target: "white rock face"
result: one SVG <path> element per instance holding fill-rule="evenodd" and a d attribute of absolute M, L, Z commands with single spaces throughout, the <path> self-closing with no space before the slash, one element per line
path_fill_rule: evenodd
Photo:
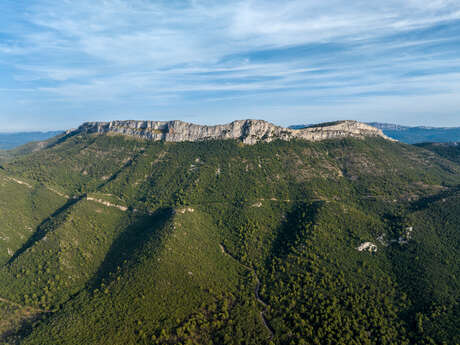
<path fill-rule="evenodd" d="M 371 252 L 377 252 L 377 246 L 371 242 L 365 242 L 356 248 L 356 249 L 361 252 L 362 251 L 366 251 L 364 250 Z"/>
<path fill-rule="evenodd" d="M 242 120 L 234 121 L 228 124 L 211 126 L 206 126 L 178 121 L 139 121 L 130 120 L 126 121 L 96 122 L 85 123 L 75 130 L 69 131 L 67 135 L 73 135 L 81 133 L 94 133 L 105 134 L 110 133 L 124 135 L 157 141 L 175 142 L 212 140 L 235 139 L 251 145 L 261 141 L 268 142 L 278 139 L 288 141 L 292 139 L 302 139 L 310 141 L 318 141 L 328 139 L 350 137 L 360 138 L 371 137 L 380 137 L 389 140 L 394 140 L 385 136 L 382 131 L 374 127 L 355 121 L 341 121 L 319 125 L 297 130 L 280 127 L 262 120 Z"/>
<path fill-rule="evenodd" d="M 181 208 L 176 210 L 176 212 L 182 214 L 189 213 L 193 213 L 195 210 L 194 209 L 189 207 L 184 207 L 186 208 Z"/>
<path fill-rule="evenodd" d="M 87 196 L 86 199 L 90 201 L 93 201 L 99 203 L 108 207 L 112 207 L 120 209 L 122 211 L 127 211 L 128 209 L 127 207 L 113 204 L 107 201 L 104 201 L 104 200 L 91 197 Z"/>

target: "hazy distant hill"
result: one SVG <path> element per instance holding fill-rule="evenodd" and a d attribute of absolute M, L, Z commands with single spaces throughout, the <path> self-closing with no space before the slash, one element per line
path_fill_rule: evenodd
<path fill-rule="evenodd" d="M 57 135 L 62 133 L 62 131 L 49 131 L 47 132 L 27 132 L 5 133 L 0 133 L 0 150 L 8 150 L 25 144 L 32 141 L 39 141 L 46 140 Z"/>
<path fill-rule="evenodd" d="M 414 127 L 383 123 L 372 122 L 368 124 L 377 128 L 381 129 L 384 133 L 386 135 L 397 140 L 410 144 L 429 142 L 453 142 L 460 141 L 460 127 L 430 127 L 420 126 Z M 307 124 L 303 125 L 295 125 L 288 127 L 292 129 L 300 129 L 310 126 Z"/>
<path fill-rule="evenodd" d="M 415 127 L 401 126 L 392 124 L 374 123 L 368 123 L 372 126 L 379 128 L 387 135 L 397 140 L 411 144 L 426 142 L 451 142 L 460 141 L 460 127 L 429 127 L 421 126 Z"/>

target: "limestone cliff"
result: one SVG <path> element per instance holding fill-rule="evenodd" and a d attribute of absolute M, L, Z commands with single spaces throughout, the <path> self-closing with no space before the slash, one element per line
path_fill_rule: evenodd
<path fill-rule="evenodd" d="M 211 126 L 200 125 L 178 121 L 139 121 L 129 120 L 127 121 L 95 122 L 85 123 L 75 130 L 67 132 L 71 135 L 82 133 L 117 134 L 157 141 L 162 140 L 172 142 L 214 140 L 234 139 L 239 140 L 246 144 L 254 144 L 260 141 L 269 142 L 278 139 L 288 141 L 295 138 L 311 141 L 318 141 L 328 139 L 350 137 L 360 138 L 369 137 L 380 137 L 392 140 L 384 135 L 382 131 L 374 127 L 355 121 L 340 121 L 316 125 L 301 129 L 291 129 L 280 127 L 263 120 L 237 120 L 228 124 Z"/>

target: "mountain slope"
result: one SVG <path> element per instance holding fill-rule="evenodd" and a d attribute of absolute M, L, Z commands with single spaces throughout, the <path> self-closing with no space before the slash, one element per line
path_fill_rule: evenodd
<path fill-rule="evenodd" d="M 13 303 L 3 333 L 5 342 L 31 344 L 163 344 L 167 343 L 200 344 L 393 344 L 458 342 L 458 314 L 459 286 L 457 188 L 460 182 L 460 165 L 428 150 L 387 140 L 382 137 L 340 138 L 316 142 L 301 140 L 263 142 L 247 145 L 238 140 L 209 140 L 197 142 L 173 142 L 153 141 L 127 135 L 80 133 L 63 138 L 45 149 L 8 161 L 0 172 L 6 181 L 21 181 L 18 187 L 28 191 L 26 184 L 54 196 L 39 196 L 38 202 L 55 199 L 59 201 L 30 233 L 16 247 L 0 268 L 0 297 Z M 41 321 L 30 323 L 26 307 L 33 308 Z M 11 236 L 23 224 L 13 223 L 6 233 Z M 0 195 L 12 187 L 4 183 Z M 17 325 L 21 316 L 25 323 Z"/>
<path fill-rule="evenodd" d="M 0 265 L 6 263 L 10 258 L 30 237 L 33 233 L 48 217 L 65 204 L 66 200 L 42 185 L 30 182 L 30 183 L 17 179 L 6 174 L 0 168 L 0 186 L 1 190 L 0 197 Z"/>
<path fill-rule="evenodd" d="M 436 153 L 440 156 L 460 164 L 460 146 L 458 142 L 452 142 L 450 143 L 426 143 L 418 144 L 418 146 Z"/>

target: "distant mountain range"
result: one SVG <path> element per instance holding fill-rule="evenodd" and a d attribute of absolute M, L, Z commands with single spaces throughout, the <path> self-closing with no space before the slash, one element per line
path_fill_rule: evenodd
<path fill-rule="evenodd" d="M 413 127 L 382 123 L 367 123 L 370 125 L 381 129 L 386 135 L 403 142 L 411 144 L 427 142 L 455 142 L 460 141 L 460 127 L 429 127 L 421 126 Z"/>
<path fill-rule="evenodd" d="M 430 142 L 456 142 L 460 141 L 460 127 L 433 127 L 419 126 L 413 127 L 394 124 L 372 122 L 368 124 L 382 130 L 384 134 L 399 141 L 411 144 Z M 311 125 L 295 125 L 289 127 L 292 129 L 298 129 L 307 127 Z"/>
<path fill-rule="evenodd" d="M 47 132 L 26 132 L 4 133 L 0 133 L 0 150 L 8 150 L 25 144 L 32 141 L 39 141 L 46 140 L 57 135 L 62 133 L 62 131 L 49 131 Z"/>

